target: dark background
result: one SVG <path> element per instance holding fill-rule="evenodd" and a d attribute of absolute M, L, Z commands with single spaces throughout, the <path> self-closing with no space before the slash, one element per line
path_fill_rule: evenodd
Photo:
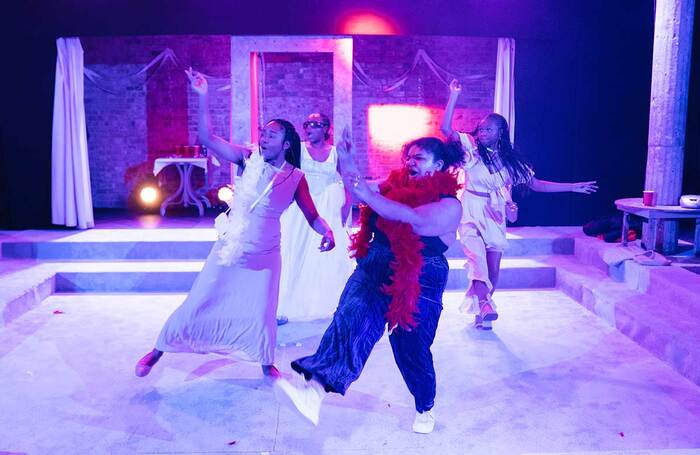
<path fill-rule="evenodd" d="M 514 37 L 516 41 L 516 144 L 532 160 L 539 178 L 559 181 L 598 180 L 601 190 L 593 196 L 532 193 L 521 199 L 521 225 L 558 225 L 581 224 L 596 216 L 614 212 L 613 199 L 642 195 L 645 168 L 653 33 L 653 0 L 503 0 L 363 1 L 299 0 L 252 2 L 202 0 L 196 1 L 57 1 L 26 1 L 3 7 L 2 39 L 3 87 L 0 129 L 0 229 L 42 228 L 50 226 L 51 125 L 57 36 L 86 36 L 182 34 L 238 34 L 242 35 L 339 34 L 343 17 L 353 10 L 373 10 L 391 19 L 403 34 Z M 700 193 L 700 115 L 699 58 L 693 59 L 686 147 L 684 193 Z M 695 27 L 694 50 L 697 57 L 699 29 Z"/>

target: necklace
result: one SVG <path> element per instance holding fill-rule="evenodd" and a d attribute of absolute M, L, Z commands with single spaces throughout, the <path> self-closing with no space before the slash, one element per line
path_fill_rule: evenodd
<path fill-rule="evenodd" d="M 271 163 L 266 163 L 273 167 L 275 172 L 265 188 L 250 206 L 248 211 L 252 212 L 253 210 L 260 202 L 272 189 L 275 182 L 277 176 L 285 169 L 287 162 L 283 161 L 281 166 L 279 168 Z"/>

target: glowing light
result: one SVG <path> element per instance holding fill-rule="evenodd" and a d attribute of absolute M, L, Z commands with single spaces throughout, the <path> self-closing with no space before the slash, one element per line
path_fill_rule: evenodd
<path fill-rule="evenodd" d="M 389 151 L 393 150 L 397 155 L 403 144 L 417 138 L 433 134 L 435 121 L 430 109 L 424 106 L 412 105 L 371 105 L 368 109 L 368 124 L 371 147 Z"/>
<path fill-rule="evenodd" d="M 157 188 L 149 186 L 145 186 L 140 190 L 139 195 L 141 202 L 145 205 L 151 205 L 156 202 L 159 198 L 159 192 Z"/>
<path fill-rule="evenodd" d="M 341 33 L 353 35 L 395 35 L 399 34 L 399 30 L 388 18 L 384 17 L 377 13 L 373 12 L 357 12 L 351 14 L 344 19 L 341 26 Z"/>
<path fill-rule="evenodd" d="M 227 203 L 233 199 L 233 190 L 228 186 L 223 186 L 218 189 L 217 194 L 217 198 L 222 202 L 223 202 Z"/>

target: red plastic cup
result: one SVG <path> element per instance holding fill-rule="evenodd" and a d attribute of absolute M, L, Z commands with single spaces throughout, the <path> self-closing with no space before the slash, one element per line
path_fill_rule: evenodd
<path fill-rule="evenodd" d="M 196 145 L 194 146 L 193 147 L 193 154 L 192 156 L 196 158 L 200 157 L 201 151 L 201 147 L 200 145 Z"/>
<path fill-rule="evenodd" d="M 643 205 L 648 206 L 655 206 L 656 204 L 656 196 L 654 191 L 649 190 L 645 190 L 644 192 L 643 190 Z"/>

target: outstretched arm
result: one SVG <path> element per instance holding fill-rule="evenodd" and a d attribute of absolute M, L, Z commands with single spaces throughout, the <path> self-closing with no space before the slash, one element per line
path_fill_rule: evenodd
<path fill-rule="evenodd" d="M 243 164 L 244 159 L 250 155 L 250 149 L 242 145 L 233 144 L 214 134 L 212 129 L 209 111 L 209 102 L 208 85 L 206 80 L 202 74 L 189 68 L 185 71 L 191 83 L 193 90 L 199 95 L 198 124 L 198 135 L 200 143 L 206 146 L 209 151 L 218 158 L 230 161 L 238 165 Z"/>
<path fill-rule="evenodd" d="M 311 228 L 323 237 L 319 249 L 322 251 L 328 251 L 334 248 L 335 244 L 333 232 L 325 220 L 319 216 L 317 210 L 311 197 L 306 179 L 302 176 L 294 196 L 295 201 L 302 212 L 308 223 Z"/>
<path fill-rule="evenodd" d="M 449 85 L 450 93 L 449 97 L 443 116 L 440 130 L 447 139 L 459 140 L 457 132 L 453 130 L 452 125 L 455 106 L 462 89 L 460 83 L 454 78 Z"/>
<path fill-rule="evenodd" d="M 529 188 L 534 191 L 541 192 L 574 192 L 586 194 L 590 194 L 596 192 L 598 188 L 597 182 L 593 181 L 569 183 L 552 182 L 538 179 L 533 176 L 529 184 Z"/>
<path fill-rule="evenodd" d="M 456 198 L 444 198 L 439 201 L 412 208 L 404 204 L 388 199 L 380 194 L 371 190 L 363 180 L 358 180 L 354 186 L 356 195 L 382 217 L 386 219 L 410 224 L 416 234 L 423 236 L 437 236 L 456 232 L 460 222 L 462 213 L 462 206 Z"/>
<path fill-rule="evenodd" d="M 345 169 L 344 176 L 344 181 L 357 197 L 368 205 L 383 218 L 391 220 L 404 222 L 410 224 L 418 235 L 435 236 L 455 232 L 461 219 L 462 209 L 460 202 L 453 198 L 446 198 L 436 202 L 413 208 L 386 198 L 371 188 L 360 174 L 357 163 L 352 153 L 352 141 L 347 127 L 343 132 L 343 138 L 337 147 L 340 161 Z"/>

